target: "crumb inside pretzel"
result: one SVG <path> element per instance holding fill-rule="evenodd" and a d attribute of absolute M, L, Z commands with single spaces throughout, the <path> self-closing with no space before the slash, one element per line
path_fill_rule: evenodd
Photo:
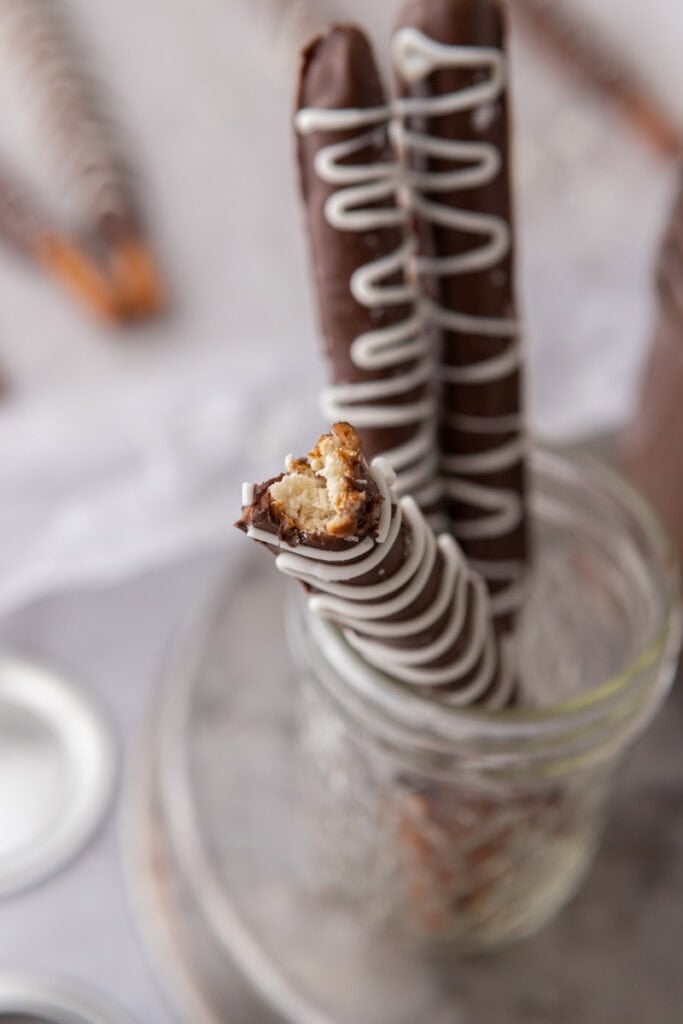
<path fill-rule="evenodd" d="M 307 459 L 288 459 L 287 472 L 269 487 L 271 506 L 279 518 L 287 520 L 296 530 L 309 534 L 326 534 L 333 537 L 348 538 L 357 533 L 366 513 L 369 483 L 366 464 L 358 435 L 348 423 L 336 423 L 330 433 L 322 435 Z"/>

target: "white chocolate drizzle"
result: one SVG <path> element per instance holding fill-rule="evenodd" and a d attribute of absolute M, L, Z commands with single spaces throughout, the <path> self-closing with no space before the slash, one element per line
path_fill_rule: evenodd
<path fill-rule="evenodd" d="M 335 665 L 343 675 L 358 664 L 358 655 L 367 666 L 395 682 L 420 689 L 457 708 L 476 704 L 498 710 L 508 703 L 514 684 L 510 661 L 504 658 L 492 625 L 487 590 L 481 578 L 468 566 L 454 537 L 443 535 L 437 539 L 413 497 L 397 498 L 394 472 L 385 458 L 374 459 L 371 472 L 383 499 L 376 538 L 365 538 L 355 546 L 338 551 L 323 550 L 303 544 L 294 548 L 273 534 L 255 527 L 248 530 L 249 537 L 280 549 L 276 562 L 279 571 L 314 589 L 307 603 L 313 617 L 335 623 L 345 639 L 343 665 L 335 652 Z M 408 618 L 395 620 L 420 598 L 432 577 L 439 557 L 442 563 L 438 586 L 428 605 Z M 404 563 L 384 576 L 381 567 L 393 549 L 402 526 L 407 533 Z M 434 663 L 454 649 L 467 628 L 467 641 L 462 652 L 442 666 Z M 371 572 L 379 581 L 365 585 L 357 582 Z M 395 641 L 414 640 L 409 646 L 396 646 Z M 425 643 L 425 632 L 431 629 L 433 633 Z"/>
<path fill-rule="evenodd" d="M 423 508 L 435 505 L 440 495 L 435 434 L 435 401 L 433 393 L 433 360 L 418 301 L 418 290 L 410 271 L 415 253 L 415 241 L 407 236 L 393 253 L 375 259 L 357 268 L 348 285 L 355 300 L 370 311 L 406 305 L 410 310 L 405 319 L 396 324 L 365 332 L 353 340 L 349 357 L 359 370 L 387 372 L 381 379 L 352 383 L 339 383 L 323 389 L 320 411 L 328 421 L 349 420 L 360 430 L 416 426 L 412 438 L 383 454 L 397 473 L 399 494 L 412 494 Z M 315 156 L 314 171 L 324 183 L 337 187 L 325 203 L 324 214 L 329 225 L 338 231 L 373 232 L 385 227 L 405 228 L 408 217 L 395 201 L 400 183 L 400 166 L 393 160 L 349 164 L 347 159 L 369 147 L 382 146 L 386 138 L 391 108 L 383 106 L 364 109 L 331 109 L 303 108 L 297 112 L 295 124 L 299 133 L 357 131 L 350 139 L 322 147 Z M 422 388 L 420 398 L 393 404 L 387 401 Z M 399 274 L 399 284 L 383 283 Z M 390 200 L 389 205 L 375 205 Z"/>
<path fill-rule="evenodd" d="M 428 124 L 431 118 L 466 111 L 481 115 L 499 102 L 508 82 L 506 56 L 499 48 L 443 45 L 410 26 L 397 31 L 393 40 L 393 62 L 400 77 L 407 86 L 415 85 L 437 70 L 448 68 L 481 72 L 484 78 L 454 92 L 436 95 L 400 97 L 395 104 L 396 120 L 394 131 L 404 159 L 408 191 L 416 216 L 433 225 L 461 231 L 480 237 L 482 242 L 466 252 L 450 256 L 419 256 L 415 262 L 419 275 L 441 278 L 492 269 L 509 255 L 511 244 L 510 225 L 498 216 L 458 209 L 436 195 L 480 188 L 493 181 L 501 169 L 501 153 L 490 142 L 442 139 L 408 125 L 409 118 Z M 491 472 L 511 468 L 524 458 L 527 444 L 521 417 L 461 415 L 450 411 L 444 421 L 450 429 L 502 436 L 500 444 L 473 454 L 441 455 L 444 494 L 485 514 L 450 522 L 451 529 L 459 541 L 503 537 L 517 528 L 525 515 L 521 497 L 516 491 L 492 487 L 476 478 Z M 426 300 L 427 318 L 444 330 L 510 340 L 504 352 L 473 364 L 458 366 L 441 364 L 436 371 L 441 380 L 455 384 L 478 384 L 504 379 L 520 366 L 521 357 L 518 322 L 514 319 L 474 315 L 445 308 L 437 302 Z M 525 567 L 521 561 L 481 560 L 471 563 L 490 583 L 503 584 L 490 602 L 494 616 L 517 610 L 523 596 Z M 411 166 L 431 157 L 452 163 L 452 170 L 424 171 Z"/>

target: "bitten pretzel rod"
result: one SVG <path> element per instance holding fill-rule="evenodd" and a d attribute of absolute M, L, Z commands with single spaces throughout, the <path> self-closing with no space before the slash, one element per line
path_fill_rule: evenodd
<path fill-rule="evenodd" d="M 429 318 L 440 334 L 440 431 L 441 465 L 450 526 L 472 565 L 486 578 L 492 597 L 492 608 L 501 629 L 509 628 L 521 600 L 527 551 L 525 508 L 525 434 L 521 406 L 521 347 L 514 300 L 512 215 L 509 176 L 506 58 L 503 11 L 497 0 L 420 0 L 403 8 L 393 42 L 393 60 L 400 96 L 396 103 L 398 141 L 404 158 L 421 247 L 417 265 L 428 295 Z"/>
<path fill-rule="evenodd" d="M 337 423 L 330 434 L 322 436 L 307 460 L 287 458 L 285 474 L 258 486 L 245 484 L 240 528 L 276 553 L 278 570 L 306 585 L 311 613 L 339 624 L 348 647 L 334 661 L 361 656 L 366 666 L 450 704 L 461 707 L 475 704 L 497 709 L 507 706 L 513 697 L 513 674 L 491 623 L 486 585 L 466 564 L 458 545 L 450 535 L 436 538 L 416 502 L 410 496 L 397 500 L 394 474 L 386 459 L 378 458 L 368 467 L 356 432 L 349 424 Z"/>
<path fill-rule="evenodd" d="M 161 286 L 144 236 L 140 214 L 126 158 L 97 84 L 88 67 L 59 0 L 0 0 L 0 35 L 7 60 L 12 61 L 20 70 L 28 96 L 35 107 L 47 151 L 90 230 L 97 235 L 108 250 L 109 270 L 120 292 L 120 304 L 136 314 L 154 312 L 161 305 Z"/>
<path fill-rule="evenodd" d="M 0 237 L 24 256 L 34 261 L 79 299 L 101 314 L 111 318 L 118 314 L 118 297 L 93 260 L 88 257 L 81 248 L 50 223 L 44 214 L 39 211 L 34 199 L 6 176 L 0 178 Z"/>
<path fill-rule="evenodd" d="M 397 205 L 398 167 L 388 138 L 389 110 L 368 40 L 358 28 L 338 25 L 312 41 L 303 53 L 296 122 L 301 189 L 305 206 L 320 316 L 333 383 L 322 394 L 322 411 L 326 419 L 353 418 L 369 455 L 384 455 L 397 473 L 400 494 L 413 494 L 423 509 L 433 509 L 439 496 L 431 351 L 417 304 L 417 288 L 407 273 L 415 243 L 406 233 L 406 213 Z"/>

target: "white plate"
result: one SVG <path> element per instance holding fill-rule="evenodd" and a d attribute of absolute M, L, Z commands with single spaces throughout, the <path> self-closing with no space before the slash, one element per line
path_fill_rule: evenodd
<path fill-rule="evenodd" d="M 117 761 L 113 737 L 100 711 L 86 695 L 50 669 L 5 654 L 0 657 L 0 897 L 30 886 L 60 868 L 81 849 L 97 828 L 110 801 L 116 775 Z"/>
<path fill-rule="evenodd" d="M 47 977 L 21 974 L 0 974 L 0 1022 L 7 1020 L 8 1024 L 15 1024 L 20 1019 L 27 1024 L 133 1024 L 132 1019 L 100 997 L 72 986 Z"/>

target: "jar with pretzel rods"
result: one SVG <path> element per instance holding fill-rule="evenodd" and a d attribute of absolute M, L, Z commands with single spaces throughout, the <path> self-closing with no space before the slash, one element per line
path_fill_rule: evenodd
<path fill-rule="evenodd" d="M 423 700 L 413 689 L 388 683 L 350 651 L 336 626 L 309 614 L 303 601 L 291 604 L 290 638 L 303 682 L 301 741 L 304 793 L 322 881 L 375 925 L 387 924 L 413 937 L 465 951 L 481 951 L 509 943 L 538 929 L 568 901 L 589 869 L 601 836 L 622 757 L 647 725 L 669 689 L 679 641 L 676 568 L 673 552 L 646 506 L 610 472 L 586 459 L 537 450 L 532 459 L 532 517 L 538 555 L 521 624 L 519 665 L 523 699 L 519 706 L 496 712 L 448 707 Z"/>

